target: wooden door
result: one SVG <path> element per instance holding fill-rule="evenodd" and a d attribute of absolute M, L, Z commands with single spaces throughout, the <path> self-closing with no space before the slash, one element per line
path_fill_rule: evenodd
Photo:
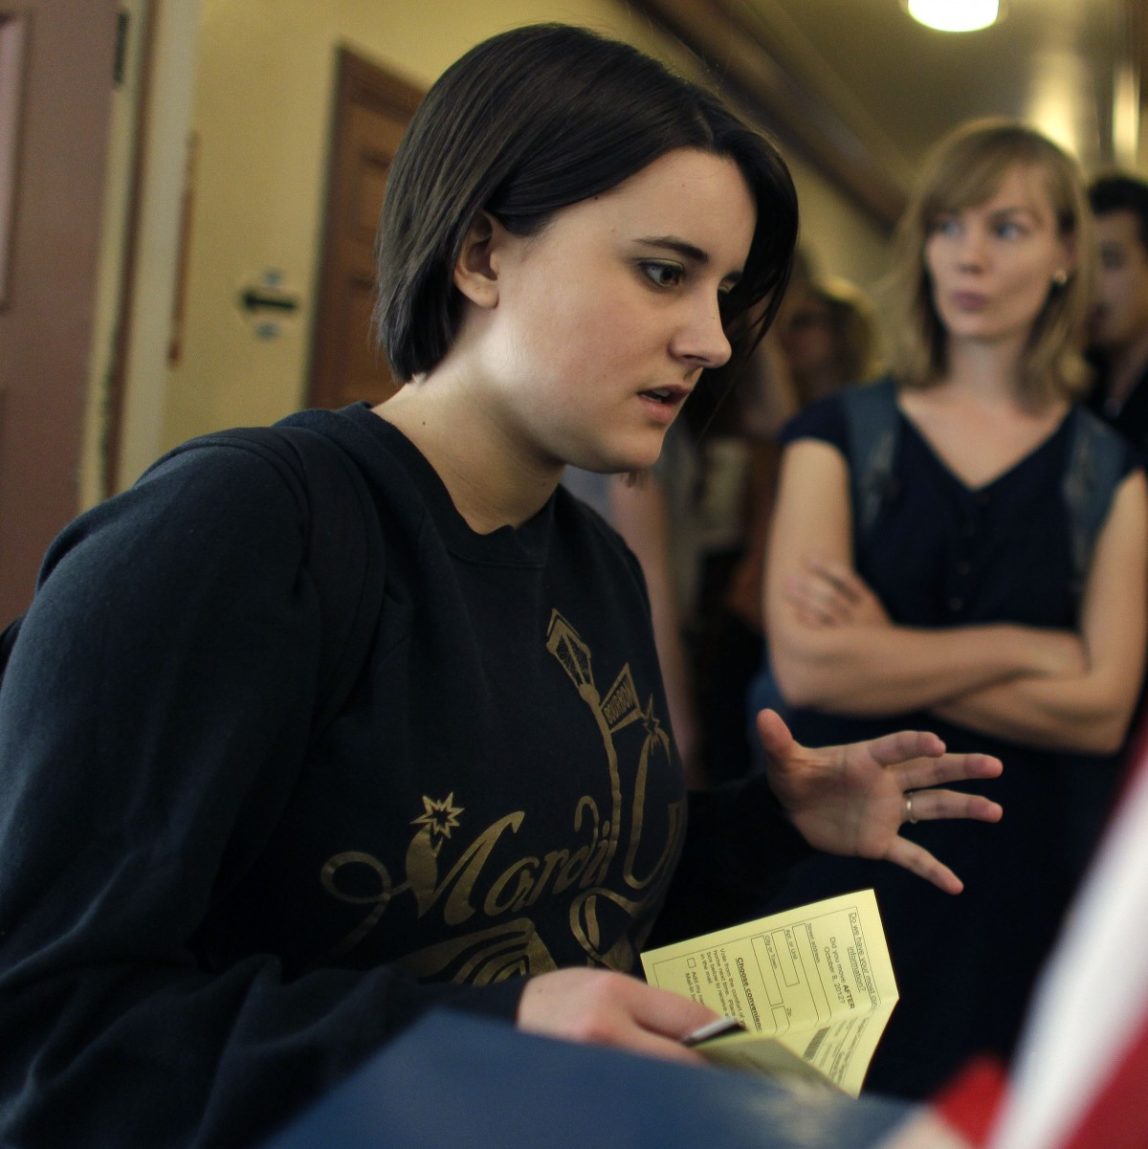
<path fill-rule="evenodd" d="M 423 96 L 419 90 L 347 49 L 340 49 L 318 298 L 313 336 L 308 406 L 337 407 L 361 400 L 376 404 L 391 395 L 396 387 L 383 355 L 375 345 L 371 322 L 375 291 L 375 237 L 390 164 L 409 119 Z"/>
<path fill-rule="evenodd" d="M 95 307 L 101 286 L 101 233 L 108 224 L 104 214 L 118 24 L 116 0 L 24 0 L 0 4 L 5 14 L 19 17 L 24 29 L 22 63 L 15 107 L 4 108 L 8 128 L 18 130 L 19 146 L 5 175 L 11 181 L 12 208 L 7 239 L 6 291 L 0 321 L 0 625 L 27 609 L 44 551 L 58 531 L 81 510 L 84 434 L 92 360 L 98 338 L 110 331 Z M 5 81 L 19 58 L 12 40 L 13 28 L 6 22 Z"/>

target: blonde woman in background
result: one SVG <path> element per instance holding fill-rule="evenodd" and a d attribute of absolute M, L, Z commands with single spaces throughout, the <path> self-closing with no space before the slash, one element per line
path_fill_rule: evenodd
<path fill-rule="evenodd" d="M 1018 123 L 991 121 L 966 125 L 938 145 L 897 235 L 894 373 L 872 388 L 852 389 L 806 409 L 787 429 L 765 589 L 772 669 L 796 737 L 814 742 L 861 737 L 916 724 L 938 730 L 951 750 L 986 744 L 1006 762 L 1002 788 L 1008 817 L 998 832 L 951 838 L 941 826 L 910 826 L 914 840 L 960 860 L 967 891 L 957 904 L 838 858 L 805 865 L 773 906 L 875 885 L 901 987 L 901 1003 L 873 1063 L 869 1087 L 906 1096 L 926 1096 L 978 1050 L 1009 1056 L 1031 987 L 1106 808 L 1143 671 L 1148 504 L 1144 475 L 1127 447 L 1077 404 L 1088 378 L 1077 352 L 1090 304 L 1092 244 L 1087 203 L 1076 165 L 1050 141 Z"/>

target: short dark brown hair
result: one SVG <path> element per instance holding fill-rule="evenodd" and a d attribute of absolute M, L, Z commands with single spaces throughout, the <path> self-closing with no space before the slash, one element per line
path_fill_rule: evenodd
<path fill-rule="evenodd" d="M 722 311 L 735 357 L 746 355 L 770 323 L 788 278 L 797 231 L 797 200 L 787 167 L 771 144 L 736 118 L 712 93 L 677 76 L 631 46 L 573 26 L 546 24 L 517 28 L 480 43 L 447 70 L 432 87 L 411 122 L 390 170 L 379 235 L 375 330 L 397 378 L 403 381 L 433 369 L 447 353 L 457 332 L 462 304 L 451 274 L 468 231 L 481 211 L 490 213 L 515 235 L 536 234 L 558 210 L 613 188 L 671 150 L 690 147 L 734 160 L 756 201 L 756 229 L 743 275 Z"/>

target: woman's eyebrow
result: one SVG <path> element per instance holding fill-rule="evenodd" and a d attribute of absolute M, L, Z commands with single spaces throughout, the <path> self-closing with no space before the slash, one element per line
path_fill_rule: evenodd
<path fill-rule="evenodd" d="M 994 218 L 1023 215 L 1035 219 L 1040 218 L 1039 213 L 1031 207 L 1021 204 L 1014 204 L 1012 205 L 1004 205 L 993 210 L 991 214 Z"/>
<path fill-rule="evenodd" d="M 701 265 L 707 265 L 710 261 L 709 253 L 695 245 L 671 235 L 665 236 L 641 237 L 636 241 L 645 246 L 667 249 Z"/>

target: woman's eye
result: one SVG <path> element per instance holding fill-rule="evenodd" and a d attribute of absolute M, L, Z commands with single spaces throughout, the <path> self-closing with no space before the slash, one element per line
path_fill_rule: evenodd
<path fill-rule="evenodd" d="M 1015 221 L 1004 221 L 997 226 L 997 234 L 1002 238 L 1014 238 L 1024 234 L 1024 230 L 1022 226 Z"/>
<path fill-rule="evenodd" d="M 952 236 L 958 234 L 959 230 L 959 222 L 955 217 L 948 216 L 936 218 L 933 222 L 930 230 L 934 234 L 945 236 Z"/>
<path fill-rule="evenodd" d="M 648 279 L 658 287 L 668 288 L 676 286 L 681 282 L 684 275 L 684 269 L 680 264 L 660 261 L 644 261 L 641 265 L 641 269 Z"/>

